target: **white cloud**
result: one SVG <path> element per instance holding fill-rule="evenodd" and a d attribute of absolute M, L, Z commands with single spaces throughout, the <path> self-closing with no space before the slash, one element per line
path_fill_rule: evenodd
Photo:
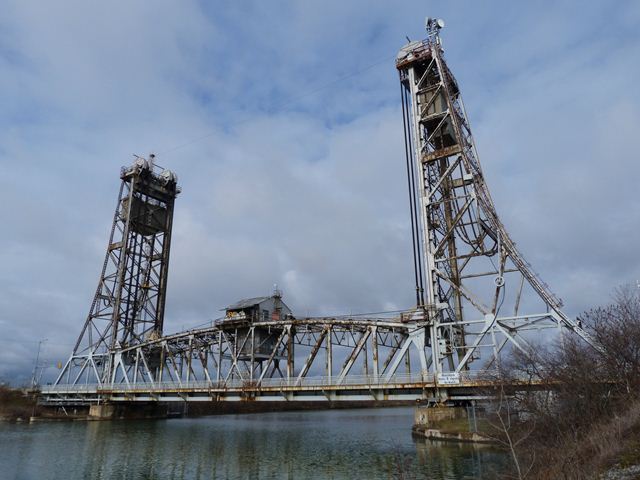
<path fill-rule="evenodd" d="M 630 2 L 609 13 L 609 28 L 601 28 L 605 5 L 560 4 L 552 9 L 501 2 L 492 7 L 434 4 L 428 13 L 419 1 L 400 9 L 361 2 L 326 2 L 274 5 L 261 2 L 201 7 L 197 2 L 131 2 L 101 5 L 79 1 L 39 6 L 9 1 L 0 20 L 0 217 L 0 338 L 14 341 L 0 350 L 0 376 L 29 375 L 35 339 L 48 337 L 51 358 L 64 357 L 78 334 L 96 284 L 115 203 L 119 167 L 129 162 L 131 153 L 159 152 L 158 162 L 177 171 L 184 190 L 177 202 L 169 291 L 167 330 L 197 324 L 218 315 L 217 309 L 239 298 L 268 292 L 276 282 L 285 292 L 285 301 L 306 315 L 407 307 L 413 296 L 397 77 L 392 60 L 363 72 L 363 68 L 392 55 L 408 35 L 414 39 L 422 35 L 422 14 L 440 14 L 448 23 L 443 33 L 447 58 L 461 85 L 476 134 L 482 162 L 500 214 L 524 253 L 575 313 L 597 301 L 606 301 L 612 285 L 640 278 L 634 258 L 640 208 L 635 195 L 638 172 L 634 143 L 640 120 L 640 103 L 632 80 L 638 76 L 637 6 Z M 352 72 L 361 72 L 339 82 L 329 83 Z"/>

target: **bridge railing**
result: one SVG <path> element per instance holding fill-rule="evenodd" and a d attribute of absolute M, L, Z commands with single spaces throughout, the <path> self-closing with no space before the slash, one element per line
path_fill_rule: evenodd
<path fill-rule="evenodd" d="M 396 374 L 388 378 L 382 375 L 349 375 L 342 378 L 335 376 L 316 376 L 297 378 L 265 378 L 261 380 L 252 380 L 236 378 L 218 381 L 196 381 L 182 382 L 172 381 L 166 382 L 122 383 L 118 384 L 50 385 L 42 387 L 41 393 L 45 395 L 66 394 L 80 394 L 99 393 L 99 391 L 136 392 L 152 391 L 201 390 L 209 390 L 224 389 L 249 391 L 263 389 L 285 388 L 302 389 L 309 388 L 316 389 L 325 387 L 338 388 L 343 387 L 352 389 L 359 386 L 363 388 L 378 387 L 408 388 L 412 385 L 450 386 L 493 382 L 498 379 L 496 371 L 477 370 L 461 372 L 457 375 L 449 376 L 446 383 L 439 379 L 432 373 Z"/>
<path fill-rule="evenodd" d="M 80 393 L 78 394 L 97 393 L 98 388 L 101 388 L 99 384 L 59 384 L 57 385 L 49 385 L 41 386 L 40 391 L 41 394 L 70 393 Z"/>

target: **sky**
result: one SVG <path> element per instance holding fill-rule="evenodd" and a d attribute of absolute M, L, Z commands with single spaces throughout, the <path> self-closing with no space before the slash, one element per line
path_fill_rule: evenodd
<path fill-rule="evenodd" d="M 46 379 L 55 373 L 55 364 L 67 358 L 84 322 L 100 273 L 117 198 L 120 168 L 138 155 L 157 154 L 157 163 L 177 172 L 182 191 L 176 203 L 165 329 L 169 332 L 200 325 L 221 315 L 220 309 L 241 298 L 269 294 L 277 283 L 287 304 L 300 315 L 372 312 L 412 307 L 413 280 L 398 77 L 393 57 L 406 41 L 423 38 L 425 16 L 443 17 L 445 56 L 460 85 L 486 179 L 501 218 L 526 258 L 564 301 L 570 316 L 608 301 L 614 287 L 640 279 L 637 249 L 640 244 L 639 160 L 635 141 L 640 129 L 640 2 L 404 1 L 400 10 L 394 2 L 343 1 L 273 1 L 201 2 L 195 1 L 31 2 L 0 0 L 0 379 L 21 383 L 29 381 L 40 339 Z"/>

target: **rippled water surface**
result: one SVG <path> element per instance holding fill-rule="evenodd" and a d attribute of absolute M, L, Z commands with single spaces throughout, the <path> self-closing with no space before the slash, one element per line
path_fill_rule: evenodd
<path fill-rule="evenodd" d="M 22 424 L 0 424 L 0 479 L 139 479 L 208 479 L 387 479 L 391 478 L 472 479 L 500 469 L 505 456 L 490 449 L 413 440 L 410 432 L 413 416 L 413 408 L 388 408 L 225 415 L 199 418 L 167 420 Z"/>

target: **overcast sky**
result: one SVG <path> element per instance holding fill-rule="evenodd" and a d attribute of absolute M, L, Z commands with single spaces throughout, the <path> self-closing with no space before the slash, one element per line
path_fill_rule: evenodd
<path fill-rule="evenodd" d="M 406 40 L 422 38 L 425 15 L 444 17 L 447 24 L 442 34 L 448 62 L 460 84 L 489 186 L 504 223 L 528 260 L 564 301 L 569 315 L 607 301 L 614 285 L 640 280 L 637 249 L 640 244 L 639 159 L 636 141 L 640 134 L 640 2 L 400 2 L 338 1 L 124 2 L 0 0 L 0 378 L 21 382 L 30 376 L 38 340 L 47 338 L 42 357 L 49 366 L 66 359 L 86 317 L 102 264 L 119 184 L 119 169 L 137 154 L 157 153 L 157 163 L 177 171 L 183 191 L 176 204 L 167 307 L 166 332 L 194 326 L 220 315 L 220 309 L 238 299 L 270 293 L 275 282 L 284 292 L 286 302 L 300 315 L 378 311 L 412 306 L 412 271 L 398 79 L 393 57 Z"/>

